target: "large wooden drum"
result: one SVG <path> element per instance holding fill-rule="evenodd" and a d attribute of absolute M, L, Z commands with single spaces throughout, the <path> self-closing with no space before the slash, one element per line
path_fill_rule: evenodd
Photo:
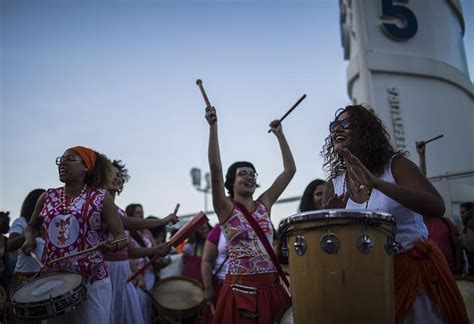
<path fill-rule="evenodd" d="M 284 220 L 280 228 L 284 241 L 283 246 L 289 253 L 289 264 L 292 292 L 292 308 L 295 324 L 311 323 L 394 323 L 393 255 L 396 249 L 395 236 L 395 221 L 391 215 L 378 212 L 354 210 L 321 210 L 302 213 L 291 216 Z"/>
<path fill-rule="evenodd" d="M 182 276 L 175 276 L 163 279 L 159 281 L 154 290 L 154 297 L 158 304 L 155 303 L 157 310 L 161 317 L 165 318 L 178 320 L 191 317 L 198 314 L 201 308 L 202 303 L 204 299 L 203 290 L 200 283 L 190 278 Z"/>

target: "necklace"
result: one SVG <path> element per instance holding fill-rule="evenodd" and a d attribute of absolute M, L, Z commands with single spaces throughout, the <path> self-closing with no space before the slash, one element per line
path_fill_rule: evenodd
<path fill-rule="evenodd" d="M 343 196 L 345 193 L 346 187 L 349 194 L 349 196 L 355 203 L 355 199 L 351 189 L 350 184 L 349 182 L 352 182 L 357 188 L 357 193 L 359 193 L 366 188 L 366 186 L 361 184 L 358 187 L 349 177 L 349 181 L 346 180 L 348 179 L 347 171 L 344 178 L 343 191 Z M 365 209 L 369 208 L 368 207 L 369 200 L 372 192 L 372 188 L 368 187 L 367 197 L 366 198 L 365 205 Z"/>
<path fill-rule="evenodd" d="M 61 197 L 61 202 L 63 206 L 63 212 L 64 210 L 65 214 L 69 214 L 70 208 L 73 204 L 75 200 L 83 195 L 87 188 L 87 185 L 85 184 L 80 193 L 78 196 L 72 197 L 72 198 L 69 204 L 67 201 L 67 198 L 65 194 L 65 188 L 63 188 L 63 191 Z"/>

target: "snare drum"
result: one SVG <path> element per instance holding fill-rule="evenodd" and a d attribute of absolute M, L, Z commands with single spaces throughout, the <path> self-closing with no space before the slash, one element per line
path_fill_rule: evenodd
<path fill-rule="evenodd" d="M 11 300 L 14 314 L 18 317 L 25 319 L 45 319 L 55 317 L 68 312 L 74 309 L 86 299 L 87 291 L 85 286 L 86 282 L 81 275 L 74 273 L 57 273 L 43 276 L 36 278 L 31 281 L 24 284 L 11 294 Z"/>
<path fill-rule="evenodd" d="M 159 315 L 166 318 L 168 317 L 176 319 L 184 319 L 198 314 L 204 299 L 203 290 L 200 283 L 193 279 L 182 276 L 177 276 L 173 277 L 170 277 L 160 280 L 156 286 L 153 295 L 156 301 L 155 305 Z"/>
<path fill-rule="evenodd" d="M 289 217 L 283 221 L 280 230 L 283 236 L 283 248 L 289 252 L 289 264 L 292 292 L 292 307 L 296 323 L 394 323 L 394 303 L 393 254 L 396 248 L 395 237 L 395 220 L 391 215 L 378 212 L 354 210 L 320 210 L 301 213 Z"/>

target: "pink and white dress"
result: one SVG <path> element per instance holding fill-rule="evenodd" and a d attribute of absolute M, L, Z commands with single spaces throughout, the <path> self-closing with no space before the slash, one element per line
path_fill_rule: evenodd
<path fill-rule="evenodd" d="M 42 220 L 45 233 L 45 244 L 43 258 L 43 262 L 46 263 L 54 259 L 96 246 L 100 243 L 102 227 L 101 215 L 105 193 L 105 189 L 89 189 L 81 195 L 73 199 L 67 213 L 62 199 L 64 192 L 64 187 L 47 190 L 44 206 L 39 215 Z M 85 278 L 92 282 L 104 278 L 108 275 L 101 252 L 97 250 L 77 257 L 71 258 L 55 265 L 52 271 L 77 271 Z M 86 197 L 90 202 L 86 205 Z"/>
<path fill-rule="evenodd" d="M 89 189 L 71 201 L 68 210 L 63 202 L 64 188 L 47 189 L 44 205 L 39 215 L 42 220 L 45 233 L 45 246 L 42 260 L 45 264 L 51 260 L 93 247 L 100 243 L 102 226 L 101 215 L 106 190 L 99 189 Z M 111 283 L 101 252 L 95 249 L 95 251 L 76 257 L 71 258 L 47 268 L 44 272 L 49 273 L 69 271 L 79 272 L 87 281 L 87 299 L 74 310 L 55 318 L 46 320 L 45 323 L 50 324 L 62 323 L 75 324 L 109 323 L 111 306 Z"/>
<path fill-rule="evenodd" d="M 243 275 L 269 273 L 278 272 L 273 263 L 265 248 L 247 220 L 242 212 L 238 208 L 234 207 L 232 214 L 225 223 L 221 225 L 227 239 L 228 245 L 229 263 L 228 274 L 235 275 Z M 273 230 L 268 210 L 263 203 L 257 201 L 257 207 L 251 214 L 262 229 L 270 243 L 273 241 Z"/>

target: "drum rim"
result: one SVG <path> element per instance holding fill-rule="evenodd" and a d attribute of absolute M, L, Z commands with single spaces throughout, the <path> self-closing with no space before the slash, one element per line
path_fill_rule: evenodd
<path fill-rule="evenodd" d="M 23 288 L 35 281 L 35 280 L 47 277 L 60 275 L 67 274 L 71 274 L 80 276 L 82 279 L 80 284 L 72 289 L 74 290 L 77 288 L 86 286 L 86 280 L 79 272 L 67 271 L 65 272 L 57 272 L 30 278 L 25 282 L 19 286 L 15 290 L 11 292 L 10 296 L 11 302 L 14 305 L 18 304 L 19 305 L 24 304 L 26 303 L 16 301 L 14 298 L 16 293 L 22 289 Z M 64 295 L 65 294 L 63 294 L 53 298 L 53 300 L 57 299 Z M 38 303 L 41 301 L 37 301 Z"/>
<path fill-rule="evenodd" d="M 286 227 L 292 224 L 298 223 L 303 221 L 323 219 L 354 218 L 359 219 L 363 217 L 365 219 L 379 219 L 395 223 L 395 219 L 390 213 L 372 210 L 341 209 L 323 209 L 321 210 L 316 210 L 299 213 L 290 216 L 282 220 L 280 228 Z"/>

